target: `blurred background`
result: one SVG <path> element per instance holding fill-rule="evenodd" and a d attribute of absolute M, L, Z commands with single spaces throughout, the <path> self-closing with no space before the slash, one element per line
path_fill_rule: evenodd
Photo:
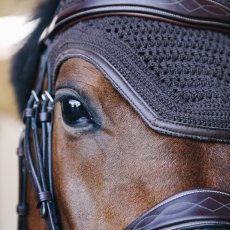
<path fill-rule="evenodd" d="M 21 129 L 22 129 L 22 123 L 19 118 L 17 111 L 17 105 L 16 105 L 12 87 L 10 83 L 10 63 L 12 56 L 20 46 L 22 42 L 34 27 L 35 23 L 33 22 L 28 22 L 33 11 L 39 0 L 0 0 L 0 205 L 0 230 L 13 230 L 17 229 L 17 219 L 16 210 L 18 191 L 18 168 L 16 150 Z"/>

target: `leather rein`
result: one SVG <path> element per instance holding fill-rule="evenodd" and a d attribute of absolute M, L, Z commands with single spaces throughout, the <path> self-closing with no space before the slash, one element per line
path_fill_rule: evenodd
<path fill-rule="evenodd" d="M 52 175 L 52 141 L 54 81 L 48 61 L 48 49 L 52 40 L 57 33 L 60 33 L 78 22 L 88 19 L 107 16 L 135 16 L 160 20 L 189 27 L 219 31 L 226 33 L 230 33 L 230 8 L 211 0 L 196 0 L 196 5 L 192 0 L 177 1 L 167 0 L 161 1 L 145 0 L 141 1 L 137 0 L 118 0 L 114 1 L 110 0 L 86 0 L 78 3 L 56 16 L 51 24 L 42 34 L 39 45 L 41 54 L 40 58 L 38 82 L 29 99 L 24 114 L 25 129 L 22 133 L 18 150 L 19 162 L 19 203 L 17 207 L 17 211 L 19 216 L 18 223 L 18 230 L 27 229 L 27 217 L 28 213 L 27 198 L 27 191 L 28 175 L 30 176 L 37 196 L 37 208 L 39 208 L 41 217 L 45 219 L 49 229 L 56 230 L 61 228 L 58 215 Z M 214 228 L 230 228 L 230 193 L 216 190 L 197 189 L 184 192 L 167 199 L 138 218 L 125 229 L 128 230 L 178 229 L 191 229 L 207 227 Z"/>

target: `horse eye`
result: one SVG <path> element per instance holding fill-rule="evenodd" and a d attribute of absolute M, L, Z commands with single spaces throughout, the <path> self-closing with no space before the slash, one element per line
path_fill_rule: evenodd
<path fill-rule="evenodd" d="M 77 99 L 73 97 L 67 97 L 63 99 L 62 98 L 61 103 L 62 115 L 63 119 L 67 124 L 76 126 L 77 127 L 84 127 L 93 122 L 92 117 L 87 110 L 83 104 Z"/>

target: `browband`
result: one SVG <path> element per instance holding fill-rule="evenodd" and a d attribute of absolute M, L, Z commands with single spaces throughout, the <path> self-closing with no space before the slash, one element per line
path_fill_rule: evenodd
<path fill-rule="evenodd" d="M 56 16 L 51 24 L 43 33 L 40 40 L 42 40 L 49 36 L 53 36 L 58 32 L 62 31 L 72 25 L 84 20 L 97 17 L 126 15 L 143 17 L 161 20 L 181 25 L 204 29 L 208 29 L 230 33 L 230 8 L 226 6 L 211 0 L 141 0 L 143 1 L 135 0 L 83 0 L 64 10 L 60 15 Z"/>

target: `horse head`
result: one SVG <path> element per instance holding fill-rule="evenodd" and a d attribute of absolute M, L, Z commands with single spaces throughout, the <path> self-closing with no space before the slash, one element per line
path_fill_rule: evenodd
<path fill-rule="evenodd" d="M 25 202 L 31 203 L 38 196 L 38 206 L 50 229 L 57 229 L 59 224 L 64 229 L 184 229 L 229 227 L 230 198 L 229 167 L 230 160 L 229 147 L 229 116 L 230 52 L 229 21 L 230 9 L 224 3 L 204 1 L 197 1 L 196 6 L 189 1 L 166 1 L 162 2 L 146 1 L 142 4 L 135 1 L 78 1 L 56 2 L 54 6 L 44 5 L 44 9 L 52 9 L 57 18 L 50 14 L 40 23 L 28 42 L 17 55 L 14 62 L 16 71 L 20 63 L 25 66 L 30 83 L 20 89 L 16 84 L 20 79 L 17 74 L 12 75 L 19 95 L 22 89 L 24 97 L 19 99 L 21 109 L 25 108 L 24 117 L 26 127 L 19 150 L 22 167 L 26 167 L 35 186 L 35 194 L 30 183 L 26 190 L 26 173 L 21 171 L 23 184 L 21 200 L 19 206 L 21 230 L 27 223 L 29 228 L 38 229 L 45 228 L 45 223 L 40 219 L 38 211 L 30 206 L 29 216 L 26 219 Z M 39 37 L 44 26 L 55 17 L 54 23 L 43 35 L 38 46 L 33 45 Z M 35 47 L 34 60 L 18 60 L 28 54 L 30 45 Z M 36 62 L 39 62 L 39 68 L 34 68 Z M 36 86 L 31 95 L 29 90 Z"/>

